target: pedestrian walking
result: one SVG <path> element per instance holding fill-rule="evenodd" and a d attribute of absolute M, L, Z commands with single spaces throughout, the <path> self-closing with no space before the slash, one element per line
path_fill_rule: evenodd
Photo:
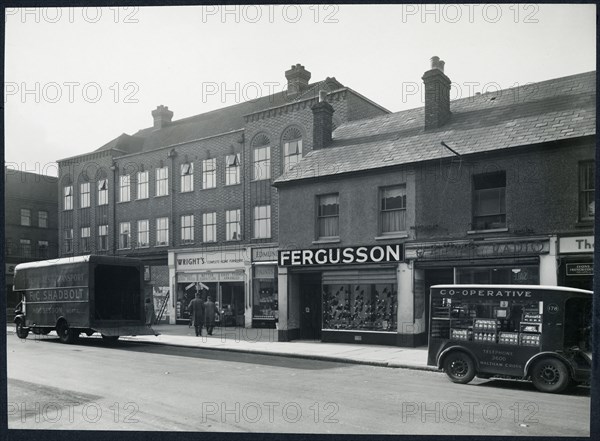
<path fill-rule="evenodd" d="M 200 294 L 201 293 L 197 293 L 194 299 L 190 303 L 188 307 L 188 311 L 190 312 L 191 319 L 195 328 L 196 336 L 201 336 L 205 312 L 204 304 L 201 299 Z"/>
<path fill-rule="evenodd" d="M 205 321 L 208 335 L 212 335 L 215 324 L 216 306 L 212 299 L 209 295 L 205 304 L 204 303 L 205 313 Z"/>

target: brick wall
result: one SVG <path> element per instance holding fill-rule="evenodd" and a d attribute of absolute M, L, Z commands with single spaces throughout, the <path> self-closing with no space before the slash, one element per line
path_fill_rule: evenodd
<path fill-rule="evenodd" d="M 407 210 L 406 217 L 407 232 L 410 239 L 412 232 L 408 227 L 414 224 L 415 191 L 414 174 L 401 169 L 381 169 L 369 174 L 356 175 L 334 178 L 324 178 L 314 181 L 299 182 L 291 185 L 284 185 L 279 188 L 280 202 L 280 246 L 290 248 L 307 248 L 312 246 L 316 238 L 316 222 L 317 196 L 332 193 L 339 193 L 339 220 L 340 242 L 330 246 L 368 245 L 387 242 L 374 239 L 379 236 L 379 188 L 386 186 L 405 184 L 407 191 Z M 399 238 L 389 240 L 397 242 Z"/>
<path fill-rule="evenodd" d="M 30 242 L 30 259 L 52 258 L 57 256 L 58 230 L 57 203 L 57 178 L 14 170 L 5 168 L 5 205 L 4 209 L 5 233 L 5 256 L 9 257 L 22 258 L 25 250 L 21 247 L 20 240 L 27 238 Z M 28 209 L 30 214 L 30 226 L 21 226 L 21 209 Z M 38 254 L 38 241 L 47 241 L 49 246 L 46 256 Z M 47 215 L 47 228 L 39 227 L 39 211 L 45 211 Z"/>
<path fill-rule="evenodd" d="M 472 183 L 474 174 L 497 171 L 506 171 L 506 221 L 509 230 L 506 234 L 551 234 L 580 231 L 584 225 L 578 224 L 578 161 L 594 159 L 594 145 L 589 143 L 567 142 L 552 146 L 548 145 L 533 149 L 502 151 L 462 159 L 454 158 L 451 163 L 432 162 L 419 166 L 417 170 L 417 238 L 421 240 L 464 237 L 471 228 L 472 216 Z"/>

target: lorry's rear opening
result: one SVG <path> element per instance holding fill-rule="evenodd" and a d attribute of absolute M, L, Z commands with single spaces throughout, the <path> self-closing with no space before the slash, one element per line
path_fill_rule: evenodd
<path fill-rule="evenodd" d="M 142 318 L 141 309 L 141 298 L 140 275 L 139 271 L 136 267 L 109 265 L 97 265 L 94 272 L 95 280 L 95 319 L 99 321 L 108 320 L 133 320 L 138 321 Z"/>

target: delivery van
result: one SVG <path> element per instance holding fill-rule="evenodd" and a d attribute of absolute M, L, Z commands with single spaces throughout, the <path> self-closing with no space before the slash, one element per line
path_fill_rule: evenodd
<path fill-rule="evenodd" d="M 544 392 L 558 393 L 563 391 L 570 385 L 590 382 L 592 363 L 592 345 L 591 336 L 593 291 L 557 286 L 509 285 L 436 285 L 431 288 L 428 364 L 444 369 L 450 380 L 456 383 L 468 383 L 476 376 L 484 378 L 496 377 L 530 380 L 537 389 Z"/>
<path fill-rule="evenodd" d="M 18 264 L 15 268 L 13 290 L 21 295 L 21 302 L 14 320 L 17 336 L 23 339 L 27 337 L 30 331 L 36 334 L 46 334 L 53 330 L 57 332 L 60 341 L 64 343 L 73 343 L 82 332 L 89 336 L 98 331 L 107 341 L 116 341 L 120 336 L 131 335 L 159 335 L 146 322 L 144 307 L 143 264 L 137 259 L 107 256 L 87 255 Z"/>

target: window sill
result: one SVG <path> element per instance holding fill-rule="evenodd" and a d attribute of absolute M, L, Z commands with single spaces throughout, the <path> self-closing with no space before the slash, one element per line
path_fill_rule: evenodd
<path fill-rule="evenodd" d="M 227 240 L 224 242 L 231 243 L 236 243 L 241 242 L 241 239 L 230 239 L 232 240 Z"/>
<path fill-rule="evenodd" d="M 166 244 L 156 244 L 155 247 L 167 247 L 170 245 Z"/>
<path fill-rule="evenodd" d="M 200 191 L 202 191 L 213 190 L 217 188 L 217 186 L 213 186 L 215 187 L 201 188 Z"/>
<path fill-rule="evenodd" d="M 225 187 L 233 187 L 239 185 L 241 185 L 241 182 L 237 182 L 239 183 L 235 183 L 225 184 Z"/>
<path fill-rule="evenodd" d="M 117 251 L 124 251 L 131 250 L 131 247 L 126 247 L 128 248 L 117 248 Z"/>
<path fill-rule="evenodd" d="M 126 200 L 128 201 L 118 201 L 117 204 L 121 204 L 131 202 L 131 200 Z"/>
<path fill-rule="evenodd" d="M 194 191 L 193 189 L 191 190 L 187 190 L 183 191 L 185 190 L 180 191 L 180 194 L 191 193 L 195 192 Z"/>
<path fill-rule="evenodd" d="M 155 195 L 154 198 L 166 197 L 170 195 L 169 194 L 166 194 L 162 195 Z"/>
<path fill-rule="evenodd" d="M 407 232 L 399 232 L 397 233 L 389 234 L 378 236 L 373 239 L 377 240 L 384 240 L 397 239 L 408 238 L 409 236 Z"/>
<path fill-rule="evenodd" d="M 507 232 L 510 230 L 507 228 L 498 228 L 496 229 L 476 230 L 471 230 L 467 231 L 468 236 L 469 235 L 476 234 L 497 233 L 502 232 Z"/>
<path fill-rule="evenodd" d="M 341 241 L 339 237 L 335 238 L 325 238 L 312 241 L 312 244 L 316 245 L 320 244 L 339 243 Z"/>
<path fill-rule="evenodd" d="M 144 197 L 142 198 L 137 198 L 135 199 L 136 201 L 147 200 L 150 198 L 148 197 Z"/>
<path fill-rule="evenodd" d="M 593 228 L 594 224 L 594 220 L 578 220 L 580 221 L 575 222 L 574 226 L 577 228 Z"/>
<path fill-rule="evenodd" d="M 189 242 L 182 242 L 181 241 L 180 246 L 182 246 L 194 245 L 194 242 L 191 241 Z"/>
<path fill-rule="evenodd" d="M 149 248 L 149 245 L 138 245 L 136 249 L 145 249 Z"/>

